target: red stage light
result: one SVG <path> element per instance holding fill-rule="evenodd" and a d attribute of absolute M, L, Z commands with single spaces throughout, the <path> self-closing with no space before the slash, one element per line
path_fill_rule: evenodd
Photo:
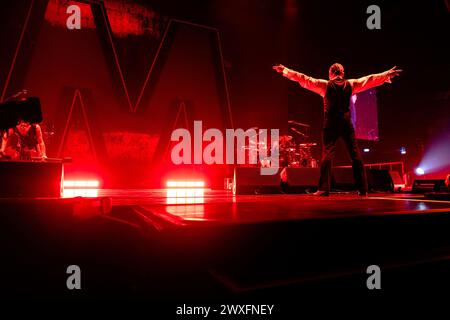
<path fill-rule="evenodd" d="M 166 184 L 167 188 L 166 192 L 167 204 L 196 204 L 204 202 L 204 195 L 205 181 L 172 180 L 168 180 Z"/>
<path fill-rule="evenodd" d="M 99 188 L 100 184 L 101 183 L 97 180 L 64 180 L 63 185 L 64 188 Z"/>
<path fill-rule="evenodd" d="M 98 197 L 98 189 L 63 189 L 63 198 L 85 197 L 89 197 L 93 198 Z"/>
<path fill-rule="evenodd" d="M 167 188 L 204 188 L 205 186 L 205 182 L 203 181 L 188 181 L 184 180 L 180 181 L 173 180 L 169 180 L 166 184 Z"/>
<path fill-rule="evenodd" d="M 84 179 L 82 180 L 63 180 L 63 198 L 82 197 L 98 197 L 98 189 L 100 186 L 100 180 L 88 180 Z"/>

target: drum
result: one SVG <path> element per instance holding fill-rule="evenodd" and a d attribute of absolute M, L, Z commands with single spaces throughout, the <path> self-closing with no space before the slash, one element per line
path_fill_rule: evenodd
<path fill-rule="evenodd" d="M 313 158 L 311 149 L 318 144 L 316 143 L 301 143 L 297 145 L 298 149 L 298 153 L 300 158 L 300 166 L 303 167 L 314 168 L 318 167 L 316 159 Z"/>

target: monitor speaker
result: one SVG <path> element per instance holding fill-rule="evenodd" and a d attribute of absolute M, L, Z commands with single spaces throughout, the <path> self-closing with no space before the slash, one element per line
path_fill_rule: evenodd
<path fill-rule="evenodd" d="M 313 192 L 317 190 L 320 174 L 320 168 L 284 168 L 282 174 L 283 180 L 286 184 L 286 189 L 288 193 L 296 193 Z"/>
<path fill-rule="evenodd" d="M 277 193 L 281 193 L 281 188 L 280 177 L 279 173 L 272 175 L 261 175 L 261 169 L 257 167 L 236 167 L 234 171 L 233 188 L 233 193 L 238 195 L 243 194 L 260 194 Z"/>
<path fill-rule="evenodd" d="M 392 179 L 394 186 L 394 190 L 397 191 L 401 191 L 401 189 L 405 188 L 405 182 L 403 178 L 398 171 L 391 170 L 389 173 Z"/>
<path fill-rule="evenodd" d="M 391 175 L 388 169 L 368 169 L 366 171 L 369 188 L 370 191 L 390 192 L 394 192 L 394 183 Z"/>
<path fill-rule="evenodd" d="M 366 166 L 366 173 L 369 191 L 393 192 L 394 188 L 394 183 L 389 170 L 368 168 Z M 347 191 L 355 191 L 356 187 L 352 167 L 346 168 L 333 168 L 332 189 L 336 190 Z"/>
<path fill-rule="evenodd" d="M 414 180 L 412 191 L 414 193 L 418 193 L 437 192 L 446 191 L 448 190 L 445 185 L 445 180 L 443 179 L 436 179 L 434 180 Z"/>
<path fill-rule="evenodd" d="M 332 173 L 332 189 L 339 191 L 351 191 L 356 190 L 355 181 L 354 182 L 353 171 L 351 167 L 349 168 L 333 168 Z"/>

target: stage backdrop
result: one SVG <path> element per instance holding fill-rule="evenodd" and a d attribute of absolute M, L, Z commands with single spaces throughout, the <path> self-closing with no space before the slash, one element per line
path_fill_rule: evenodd
<path fill-rule="evenodd" d="M 95 3 L 90 5 L 75 1 L 50 0 L 32 2 L 24 26 L 24 35 L 10 80 L 7 84 L 5 95 L 10 95 L 20 88 L 26 88 L 30 95 L 40 96 L 45 120 L 43 124 L 49 157 L 72 157 L 73 163 L 67 166 L 67 176 L 99 177 L 105 186 L 136 187 L 161 185 L 165 179 L 177 176 L 176 172 L 180 169 L 192 176 L 206 177 L 209 184 L 222 185 L 226 167 L 220 166 L 173 167 L 170 158 L 170 136 L 173 129 L 181 127 L 191 129 L 195 120 L 203 120 L 203 128 L 231 128 L 232 124 L 218 33 L 216 29 L 170 19 L 158 12 L 123 1 L 108 1 Z M 66 26 L 67 17 L 66 8 L 72 4 L 80 5 L 82 17 L 81 30 L 69 30 Z M 128 4 L 126 8 L 120 7 L 124 3 Z"/>

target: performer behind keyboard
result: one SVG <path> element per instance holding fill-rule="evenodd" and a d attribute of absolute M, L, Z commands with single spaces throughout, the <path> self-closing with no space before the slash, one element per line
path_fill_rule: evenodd
<path fill-rule="evenodd" d="M 0 151 L 0 159 L 1 157 L 13 160 L 31 160 L 32 157 L 40 157 L 44 160 L 47 158 L 45 144 L 43 138 L 41 127 L 37 124 L 31 124 L 28 122 L 20 120 L 16 126 L 6 131 L 2 136 L 2 141 Z"/>

